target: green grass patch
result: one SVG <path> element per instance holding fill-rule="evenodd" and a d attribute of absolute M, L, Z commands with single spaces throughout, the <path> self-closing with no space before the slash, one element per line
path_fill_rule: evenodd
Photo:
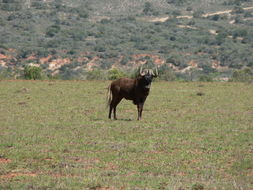
<path fill-rule="evenodd" d="M 0 81 L 0 189 L 97 189 L 101 188 L 130 189 L 140 188 L 157 189 L 253 189 L 252 157 L 253 117 L 253 89 L 252 85 L 240 83 L 210 83 L 154 82 L 149 96 L 145 104 L 142 121 L 137 121 L 137 108 L 129 101 L 123 100 L 118 107 L 118 121 L 107 119 L 108 111 L 106 107 L 106 88 L 110 82 L 94 81 Z M 198 95 L 200 91 L 202 95 Z"/>

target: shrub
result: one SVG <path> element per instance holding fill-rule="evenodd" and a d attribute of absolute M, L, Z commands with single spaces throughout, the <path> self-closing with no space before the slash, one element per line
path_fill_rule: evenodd
<path fill-rule="evenodd" d="M 175 18 L 176 17 L 181 15 L 181 12 L 178 10 L 174 10 L 173 12 L 172 10 L 172 14 Z"/>
<path fill-rule="evenodd" d="M 187 1 L 185 0 L 167 0 L 167 3 L 172 4 L 176 4 L 174 5 L 179 6 L 185 3 Z"/>
<path fill-rule="evenodd" d="M 192 11 L 194 9 L 192 7 L 188 6 L 186 9 L 186 11 Z"/>
<path fill-rule="evenodd" d="M 220 17 L 220 15 L 215 15 L 210 18 L 214 21 L 218 21 Z"/>
<path fill-rule="evenodd" d="M 130 59 L 128 58 L 130 57 L 124 56 L 121 61 L 120 64 L 122 65 L 126 65 L 129 61 Z"/>
<path fill-rule="evenodd" d="M 35 80 L 43 78 L 42 77 L 42 70 L 41 68 L 36 66 L 32 66 L 26 65 L 24 69 L 24 75 L 25 79 L 31 80 Z"/>
<path fill-rule="evenodd" d="M 88 12 L 85 10 L 81 10 L 78 12 L 79 16 L 79 17 L 84 18 L 88 18 L 89 16 Z"/>
<path fill-rule="evenodd" d="M 5 68 L 1 66 L 0 67 L 0 80 L 4 79 L 8 79 L 13 77 L 13 75 L 12 71 L 10 67 L 9 68 Z"/>
<path fill-rule="evenodd" d="M 193 16 L 195 18 L 199 18 L 205 13 L 201 10 L 196 10 L 198 11 L 194 11 Z"/>
<path fill-rule="evenodd" d="M 101 69 L 110 69 L 113 63 L 112 62 L 105 59 L 106 60 L 102 60 L 101 64 L 100 68 L 101 66 Z"/>
<path fill-rule="evenodd" d="M 244 13 L 244 9 L 240 6 L 235 6 L 233 10 L 234 13 L 239 14 Z"/>
<path fill-rule="evenodd" d="M 12 0 L 4 0 L 2 4 L 0 5 L 2 10 L 7 11 L 19 11 L 23 8 L 22 7 L 21 3 L 15 2 Z"/>
<path fill-rule="evenodd" d="M 46 9 L 46 4 L 42 2 L 35 1 L 34 3 L 33 1 L 31 6 L 35 8 L 36 9 Z"/>
<path fill-rule="evenodd" d="M 104 72 L 100 70 L 96 69 L 95 69 L 91 71 L 89 71 L 87 72 L 86 77 L 87 80 L 105 80 L 106 78 L 106 76 Z"/>
<path fill-rule="evenodd" d="M 160 67 L 158 72 L 160 73 L 158 75 L 159 79 L 167 81 L 174 81 L 176 79 L 176 75 L 175 74 L 172 70 L 171 68 L 166 65 L 164 65 Z"/>
<path fill-rule="evenodd" d="M 248 18 L 246 17 L 252 17 L 253 16 L 251 12 L 246 12 L 244 13 L 244 17 Z"/>
<path fill-rule="evenodd" d="M 58 39 L 53 39 L 49 41 L 44 45 L 44 48 L 57 48 L 61 45 L 60 44 L 64 42 L 65 41 L 62 41 Z"/>
<path fill-rule="evenodd" d="M 203 70 L 203 73 L 208 74 L 216 72 L 216 69 L 212 68 L 212 66 L 211 65 L 206 63 L 207 64 L 200 64 L 200 66 Z"/>
<path fill-rule="evenodd" d="M 208 75 L 202 75 L 201 77 L 200 75 L 199 81 L 206 82 L 212 82 L 213 80 L 212 76 Z"/>
<path fill-rule="evenodd" d="M 24 48 L 20 50 L 20 53 L 19 51 L 17 57 L 20 58 L 24 59 L 28 57 L 28 56 L 32 54 L 32 50 L 27 48 L 26 49 Z"/>
<path fill-rule="evenodd" d="M 246 65 L 249 67 L 253 68 L 253 60 L 252 62 L 250 62 Z"/>
<path fill-rule="evenodd" d="M 105 45 L 101 44 L 97 44 L 94 48 L 95 51 L 100 52 L 105 52 L 106 50 L 106 49 Z"/>
<path fill-rule="evenodd" d="M 176 78 L 176 76 L 174 72 L 170 70 L 168 70 L 164 71 L 160 76 L 160 74 L 158 75 L 161 80 L 170 81 L 174 81 Z"/>
<path fill-rule="evenodd" d="M 238 82 L 252 82 L 253 80 L 253 73 L 251 69 L 250 68 L 246 68 L 242 70 L 238 70 L 234 71 L 232 76 L 231 81 Z"/>
<path fill-rule="evenodd" d="M 151 3 L 150 2 L 146 2 L 144 5 L 144 7 L 143 11 L 144 15 L 150 15 L 148 16 L 152 15 L 156 16 L 159 15 L 159 12 L 155 10 L 155 9 Z"/>
<path fill-rule="evenodd" d="M 48 37 L 52 37 L 56 35 L 60 30 L 60 26 L 56 25 L 51 25 L 53 26 L 49 26 L 46 30 L 46 36 Z"/>
<path fill-rule="evenodd" d="M 236 39 L 238 37 L 243 37 L 244 38 L 248 36 L 248 32 L 246 28 L 237 28 L 239 29 L 235 29 L 232 33 L 233 38 Z"/>
<path fill-rule="evenodd" d="M 123 74 L 123 72 L 116 69 L 111 69 L 113 70 L 109 70 L 108 74 L 108 78 L 109 80 L 113 80 L 126 76 L 124 72 Z"/>
<path fill-rule="evenodd" d="M 59 78 L 65 80 L 81 80 L 85 79 L 84 72 L 83 73 L 83 68 L 81 68 L 77 69 L 72 66 L 68 67 L 67 65 L 66 67 L 62 66 L 60 70 L 60 73 L 58 75 Z M 75 63 L 74 65 L 76 65 Z"/>
<path fill-rule="evenodd" d="M 204 185 L 202 184 L 197 183 L 193 185 L 192 184 L 191 190 L 204 190 Z"/>

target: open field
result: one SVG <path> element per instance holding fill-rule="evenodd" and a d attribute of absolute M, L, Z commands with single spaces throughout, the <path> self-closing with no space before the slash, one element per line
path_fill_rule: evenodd
<path fill-rule="evenodd" d="M 105 106 L 106 88 L 110 82 L 62 81 L 0 81 L 0 189 L 58 189 L 145 189 L 204 189 L 253 189 L 253 84 L 233 83 L 206 83 L 154 82 L 149 96 L 144 107 L 143 121 L 136 121 L 137 113 L 135 106 L 129 101 L 122 101 L 118 108 L 118 121 L 111 121 L 107 119 L 107 110 Z"/>

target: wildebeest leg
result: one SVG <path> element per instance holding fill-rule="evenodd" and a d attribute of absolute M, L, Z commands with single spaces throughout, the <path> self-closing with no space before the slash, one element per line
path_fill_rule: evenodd
<path fill-rule="evenodd" d="M 138 120 L 141 120 L 143 108 L 146 98 L 147 97 L 144 97 L 140 99 L 138 105 L 137 103 L 138 115 Z"/>
<path fill-rule="evenodd" d="M 117 120 L 116 112 L 116 108 L 118 104 L 119 104 L 122 99 L 123 98 L 119 98 L 115 100 L 114 105 L 114 119 Z"/>
<path fill-rule="evenodd" d="M 136 120 L 141 120 L 142 115 L 143 105 L 145 103 L 139 103 L 138 105 L 137 103 L 138 115 L 138 119 Z"/>
<path fill-rule="evenodd" d="M 123 98 L 118 98 L 116 99 L 117 98 L 113 99 L 110 105 L 109 115 L 109 119 L 111 119 L 111 113 L 113 109 L 114 119 L 117 120 L 116 113 L 116 108 L 119 103 L 122 99 Z"/>
<path fill-rule="evenodd" d="M 111 114 L 113 107 L 112 108 L 112 103 L 110 103 L 109 114 L 108 118 L 111 119 Z"/>

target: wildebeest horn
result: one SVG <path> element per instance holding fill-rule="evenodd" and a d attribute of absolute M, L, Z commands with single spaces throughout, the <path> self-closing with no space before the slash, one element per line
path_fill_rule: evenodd
<path fill-rule="evenodd" d="M 159 76 L 158 75 L 158 70 L 156 66 L 155 73 L 155 75 L 152 69 L 152 75 L 155 77 Z"/>
<path fill-rule="evenodd" d="M 143 70 L 141 66 L 140 71 L 140 75 L 143 76 L 146 74 L 141 70 Z"/>

